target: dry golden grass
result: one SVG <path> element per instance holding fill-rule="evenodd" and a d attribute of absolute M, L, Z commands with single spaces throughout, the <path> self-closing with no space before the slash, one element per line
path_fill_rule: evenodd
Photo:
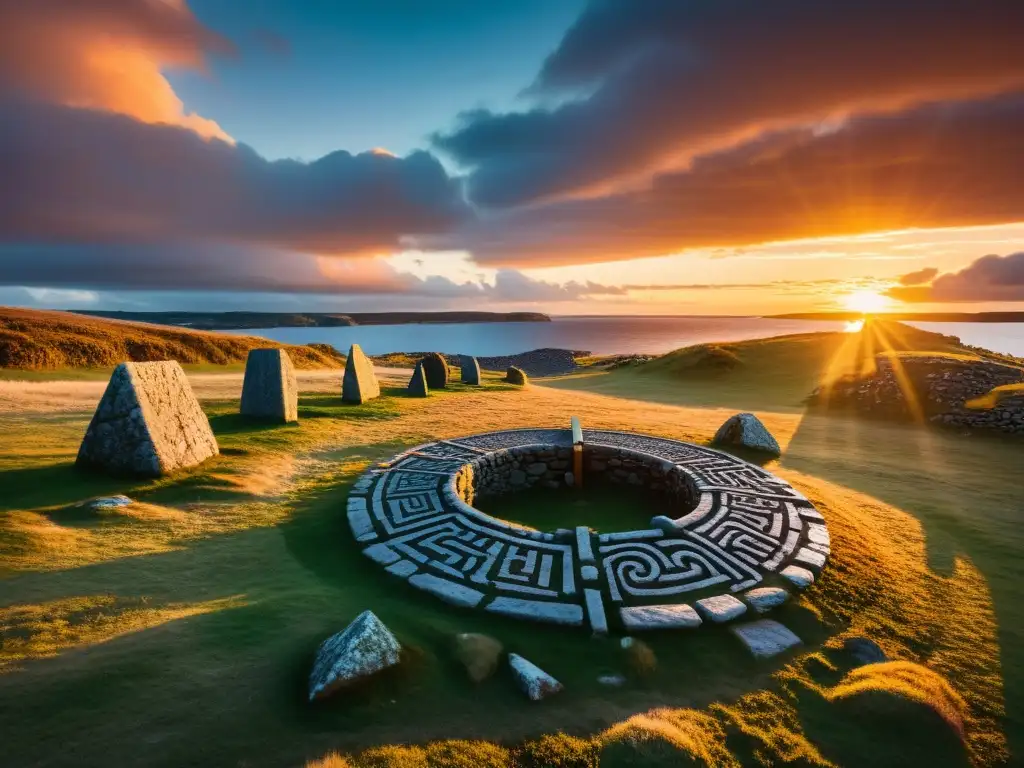
<path fill-rule="evenodd" d="M 286 348 L 298 368 L 336 368 L 343 364 L 343 356 L 326 345 L 304 346 L 283 345 L 258 337 L 206 332 L 172 327 L 97 318 L 62 312 L 0 307 L 0 368 L 47 370 L 67 368 L 102 368 L 128 361 L 176 360 L 183 364 L 227 364 L 244 362 L 250 349 L 269 346 Z"/>

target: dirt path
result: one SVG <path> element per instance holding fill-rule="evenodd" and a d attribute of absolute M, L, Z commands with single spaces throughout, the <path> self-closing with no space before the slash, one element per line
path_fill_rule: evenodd
<path fill-rule="evenodd" d="M 70 413 L 93 410 L 105 390 L 107 381 L 22 381 L 0 380 L 0 415 L 20 415 Z M 243 373 L 189 374 L 189 379 L 198 398 L 204 400 L 230 399 L 240 397 L 243 378 Z M 343 370 L 320 370 L 316 371 L 299 371 L 297 375 L 300 392 L 309 393 L 340 392 Z M 378 376 L 389 383 L 405 381 L 413 371 L 400 368 L 374 367 Z"/>

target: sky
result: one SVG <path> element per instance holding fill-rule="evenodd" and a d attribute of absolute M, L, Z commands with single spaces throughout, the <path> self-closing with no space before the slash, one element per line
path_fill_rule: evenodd
<path fill-rule="evenodd" d="M 828 310 L 959 311 L 1024 310 L 1024 48 L 1024 4 L 1016 0 L 717 0 L 246 0 L 0 0 L 0 304 L 102 310 L 360 311 L 474 309 L 547 311 L 553 314 L 759 314 Z"/>

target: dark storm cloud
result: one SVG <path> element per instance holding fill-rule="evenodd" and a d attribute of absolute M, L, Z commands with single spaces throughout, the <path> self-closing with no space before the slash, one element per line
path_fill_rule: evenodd
<path fill-rule="evenodd" d="M 479 110 L 464 114 L 456 130 L 435 136 L 434 143 L 470 170 L 470 198 L 485 206 L 515 205 L 564 194 L 598 190 L 617 180 L 669 166 L 678 167 L 694 156 L 747 140 L 766 130 L 828 122 L 865 110 L 896 110 L 921 102 L 987 95 L 1024 84 L 1024 49 L 1019 40 L 1024 25 L 1024 4 L 1018 0 L 830 0 L 729 0 L 722 2 L 682 2 L 678 0 L 593 0 L 549 57 L 529 92 L 538 96 L 570 96 L 558 106 L 508 114 Z"/>
<path fill-rule="evenodd" d="M 910 302 L 1024 302 L 1024 252 L 1017 252 L 1005 256 L 987 255 L 978 259 L 959 272 L 944 274 L 938 277 L 929 286 L 896 286 L 887 291 L 891 297 Z"/>
<path fill-rule="evenodd" d="M 402 235 L 445 231 L 467 214 L 458 182 L 448 176 L 436 158 L 422 150 L 403 158 L 371 153 L 353 155 L 340 150 L 310 163 L 265 160 L 249 147 L 201 138 L 191 131 L 169 125 L 149 125 L 115 114 L 30 102 L 0 101 L 0 238 L 9 241 L 114 241 L 208 239 L 233 241 L 334 254 L 398 250 Z"/>
<path fill-rule="evenodd" d="M 767 134 L 743 145 L 694 159 L 687 170 L 657 175 L 647 188 L 599 197 L 567 200 L 483 215 L 455 235 L 433 239 L 434 244 L 468 248 L 481 263 L 540 266 L 655 256 L 698 247 L 734 246 L 802 238 L 853 234 L 909 228 L 1003 223 L 1024 218 L 1024 112 L 1024 96 L 1011 95 L 970 102 L 930 104 L 906 112 L 856 116 L 831 132 L 797 129 Z"/>
<path fill-rule="evenodd" d="M 939 273 L 938 268 L 923 268 L 923 269 L 905 274 L 899 277 L 899 283 L 903 286 L 916 286 L 928 283 L 936 277 Z"/>

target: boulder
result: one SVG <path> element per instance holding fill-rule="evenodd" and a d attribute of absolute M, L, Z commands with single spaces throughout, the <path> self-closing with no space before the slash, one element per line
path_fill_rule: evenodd
<path fill-rule="evenodd" d="M 764 452 L 774 456 L 781 456 L 781 449 L 777 441 L 758 418 L 753 413 L 740 413 L 729 418 L 719 429 L 714 436 L 713 443 L 724 445 L 738 446 Z"/>
<path fill-rule="evenodd" d="M 522 691 L 533 701 L 539 701 L 563 690 L 563 685 L 538 667 L 517 654 L 509 653 L 509 663 L 517 683 Z"/>
<path fill-rule="evenodd" d="M 481 380 L 480 365 L 475 357 L 464 355 L 460 357 L 461 382 L 470 385 L 481 385 Z"/>
<path fill-rule="evenodd" d="M 309 681 L 309 697 L 310 701 L 324 698 L 355 681 L 369 676 L 400 662 L 400 645 L 394 636 L 372 611 L 366 610 L 342 631 L 326 639 L 319 647 Z"/>
<path fill-rule="evenodd" d="M 361 404 L 380 395 L 380 388 L 372 364 L 362 351 L 358 344 L 351 344 L 346 363 L 342 388 L 342 401 L 352 403 Z"/>
<path fill-rule="evenodd" d="M 414 372 L 407 389 L 409 394 L 416 397 L 427 397 L 429 394 L 429 388 L 422 361 L 416 364 Z"/>
<path fill-rule="evenodd" d="M 861 664 L 867 664 L 882 663 L 889 660 L 887 654 L 883 651 L 879 645 L 869 638 L 858 636 L 846 638 L 843 644 L 843 650 L 849 653 Z"/>
<path fill-rule="evenodd" d="M 509 383 L 521 386 L 524 386 L 528 384 L 528 378 L 526 373 L 521 369 L 515 366 L 509 366 L 506 372 L 506 376 L 504 380 Z"/>
<path fill-rule="evenodd" d="M 464 666 L 471 680 L 478 683 L 490 677 L 496 669 L 503 650 L 502 644 L 497 640 L 487 635 L 476 633 L 462 633 L 455 636 L 455 652 L 458 659 Z"/>
<path fill-rule="evenodd" d="M 434 352 L 426 354 L 417 364 L 422 366 L 426 377 L 426 382 L 430 388 L 446 388 L 449 378 L 449 370 L 447 362 L 442 354 Z"/>
<path fill-rule="evenodd" d="M 298 388 L 293 364 L 287 352 L 281 349 L 253 349 L 248 352 L 240 408 L 240 413 L 245 416 L 270 419 L 281 422 L 294 422 L 298 420 Z"/>
<path fill-rule="evenodd" d="M 125 362 L 115 369 L 80 446 L 76 464 L 82 467 L 102 469 L 114 473 L 154 477 L 199 464 L 220 452 L 208 421 L 192 391 L 184 372 L 176 361 L 156 362 Z"/>

